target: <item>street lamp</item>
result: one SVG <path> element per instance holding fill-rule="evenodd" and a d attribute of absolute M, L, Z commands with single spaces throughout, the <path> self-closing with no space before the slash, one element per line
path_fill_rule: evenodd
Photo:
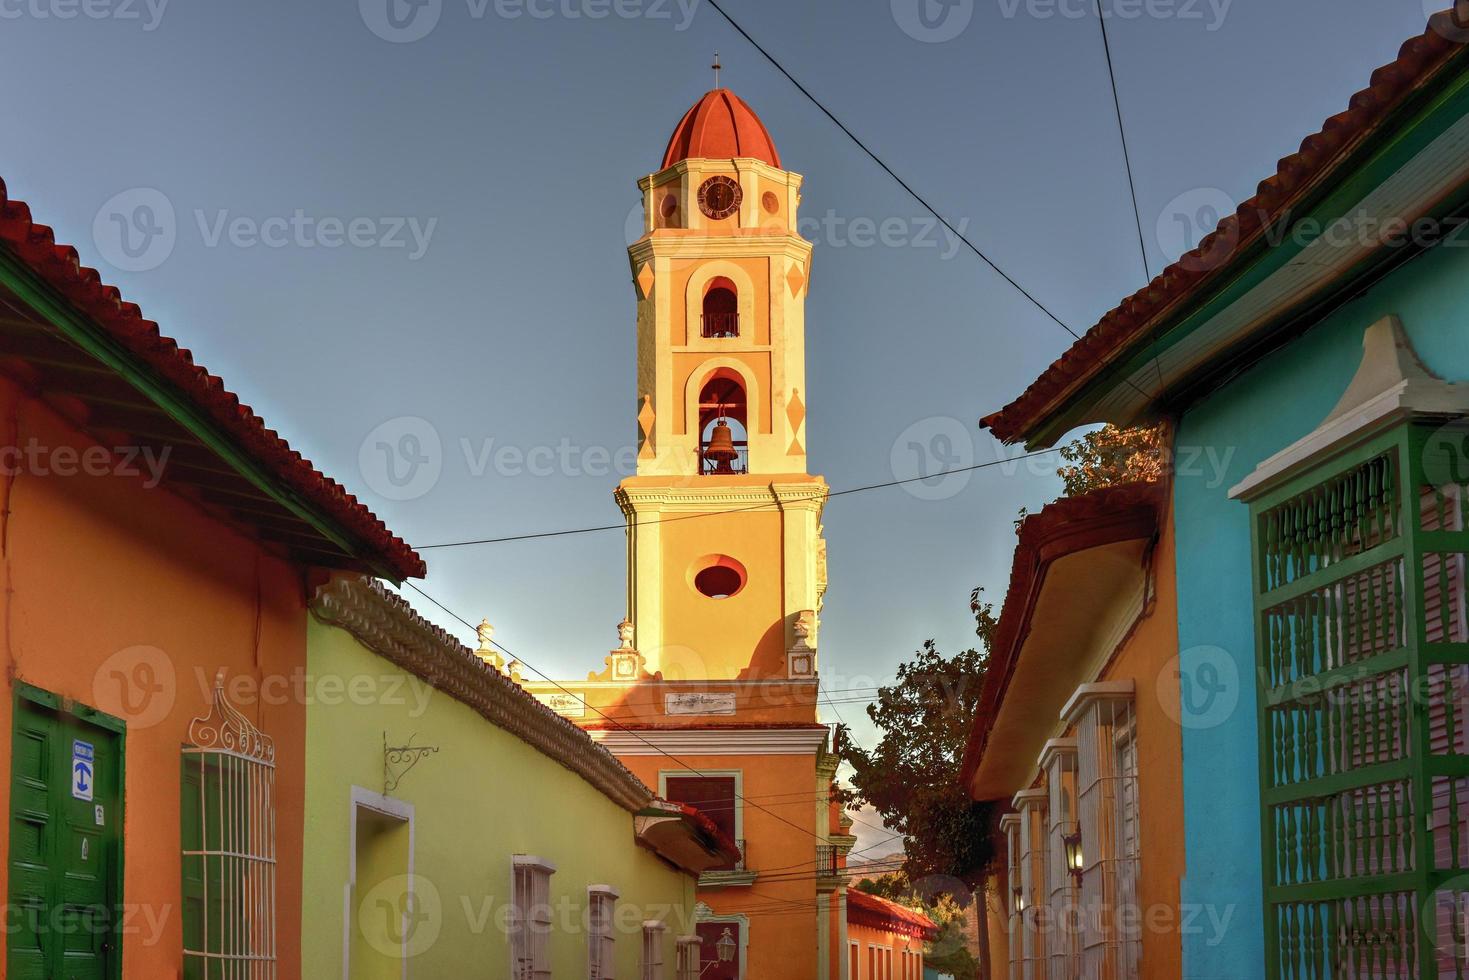
<path fill-rule="evenodd" d="M 715 949 L 717 956 L 717 963 L 707 963 L 699 969 L 700 977 L 711 967 L 721 963 L 728 963 L 733 961 L 737 947 L 737 943 L 729 927 L 726 927 L 720 937 L 715 943 Z"/>
<path fill-rule="evenodd" d="M 1081 835 L 1079 826 L 1073 834 L 1063 835 L 1062 840 L 1064 848 L 1067 871 L 1078 880 L 1082 877 L 1084 864 L 1083 859 Z"/>
<path fill-rule="evenodd" d="M 1018 885 L 1013 888 L 1013 905 L 1014 909 L 1017 914 L 1023 914 L 1026 909 L 1026 904 L 1024 895 L 1023 886 Z"/>

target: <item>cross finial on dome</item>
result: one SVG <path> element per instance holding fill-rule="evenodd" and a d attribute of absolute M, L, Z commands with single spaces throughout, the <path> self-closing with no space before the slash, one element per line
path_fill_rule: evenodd
<path fill-rule="evenodd" d="M 720 87 L 720 72 L 722 67 L 720 61 L 718 52 L 716 50 L 714 57 L 714 61 L 711 67 L 714 73 L 714 88 L 717 89 Z"/>

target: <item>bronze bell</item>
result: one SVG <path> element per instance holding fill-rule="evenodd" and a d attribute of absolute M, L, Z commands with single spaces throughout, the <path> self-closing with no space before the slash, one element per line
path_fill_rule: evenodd
<path fill-rule="evenodd" d="M 735 472 L 732 465 L 739 455 L 733 443 L 731 431 L 726 421 L 721 418 L 717 422 L 704 453 L 704 458 L 714 462 L 713 473 L 724 474 L 731 474 Z"/>

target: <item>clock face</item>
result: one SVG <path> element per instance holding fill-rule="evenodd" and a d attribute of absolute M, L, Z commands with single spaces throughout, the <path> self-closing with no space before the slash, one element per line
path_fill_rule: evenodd
<path fill-rule="evenodd" d="M 738 183 L 728 176 L 713 176 L 704 181 L 698 191 L 698 201 L 701 211 L 711 219 L 722 219 L 734 213 L 740 206 L 742 199 L 742 192 Z"/>

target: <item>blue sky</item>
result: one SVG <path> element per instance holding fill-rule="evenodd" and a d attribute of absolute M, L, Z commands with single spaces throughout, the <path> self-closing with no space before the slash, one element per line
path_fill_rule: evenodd
<path fill-rule="evenodd" d="M 711 53 L 721 51 L 727 83 L 761 113 L 788 167 L 806 175 L 803 208 L 816 249 L 807 313 L 811 465 L 837 490 L 998 455 L 975 420 L 1009 400 L 1071 340 L 961 246 L 932 228 L 924 212 L 706 5 L 693 0 L 430 0 L 387 21 L 385 2 L 199 4 L 98 0 L 0 0 L 5 143 L 0 170 L 10 189 L 290 440 L 415 544 L 615 523 L 616 464 L 634 438 L 633 295 L 624 251 L 638 177 L 655 168 L 677 118 L 709 86 Z M 1144 280 L 1097 25 L 1079 0 L 929 0 L 871 2 L 725 0 L 726 10 L 949 219 L 1079 333 Z M 1424 24 L 1421 0 L 1120 0 L 1108 22 L 1152 271 L 1183 249 L 1193 217 L 1243 197 Z M 837 498 L 827 511 L 831 585 L 823 618 L 822 672 L 832 692 L 879 683 L 927 636 L 949 651 L 973 640 L 966 597 L 976 583 L 1003 598 L 1017 510 L 1053 498 L 1059 483 L 1044 466 L 979 472 L 912 493 L 900 488 Z M 432 552 L 426 590 L 472 621 L 489 615 L 508 648 L 554 676 L 577 677 L 600 665 L 624 608 L 624 537 L 617 532 Z M 384 433 L 433 456 L 438 477 L 404 491 L 385 480 L 371 448 Z M 470 632 L 420 601 L 424 612 L 468 639 Z M 148 249 L 120 247 L 149 228 Z"/>

